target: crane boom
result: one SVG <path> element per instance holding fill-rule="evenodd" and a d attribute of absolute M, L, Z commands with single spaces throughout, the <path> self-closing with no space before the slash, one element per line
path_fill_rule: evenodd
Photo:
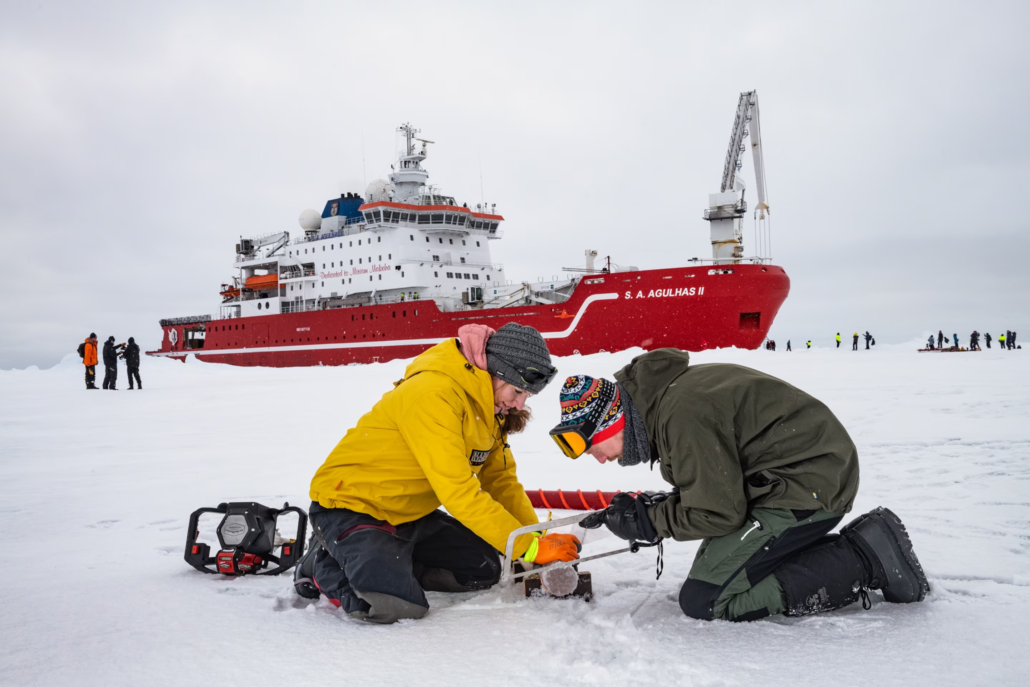
<path fill-rule="evenodd" d="M 741 92 L 739 98 L 724 166 L 719 193 L 709 195 L 709 207 L 703 218 L 711 222 L 713 258 L 717 264 L 733 264 L 743 258 L 743 228 L 742 219 L 747 209 L 744 194 L 745 187 L 742 179 L 738 178 L 742 155 L 745 151 L 744 139 L 750 136 L 755 172 L 758 199 L 756 220 L 765 221 L 765 213 L 769 211 L 759 116 L 757 91 Z"/>
<path fill-rule="evenodd" d="M 764 160 L 761 137 L 758 97 L 756 91 L 752 91 L 753 99 L 753 106 L 750 121 L 750 132 L 751 144 L 755 173 L 758 201 L 757 209 L 762 212 L 770 209 L 767 202 Z"/>
<path fill-rule="evenodd" d="M 730 141 L 725 160 L 720 192 L 733 191 L 740 156 L 744 149 L 743 141 L 748 133 L 747 125 L 750 119 L 750 112 L 756 95 L 755 91 L 741 93 L 731 133 Z"/>

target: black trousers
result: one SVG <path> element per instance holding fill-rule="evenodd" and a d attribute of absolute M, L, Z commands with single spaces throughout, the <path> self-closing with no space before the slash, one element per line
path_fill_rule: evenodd
<path fill-rule="evenodd" d="M 139 367 L 127 367 L 127 375 L 128 379 L 129 389 L 133 389 L 133 381 L 135 377 L 136 385 L 142 390 L 142 385 L 139 374 Z"/>
<path fill-rule="evenodd" d="M 85 379 L 86 387 L 88 388 L 95 385 L 96 373 L 95 369 L 96 365 L 86 365 L 85 368 Z"/>
<path fill-rule="evenodd" d="M 853 350 L 858 350 L 858 342 L 856 339 L 853 343 Z"/>
<path fill-rule="evenodd" d="M 117 364 L 113 365 L 105 365 L 105 375 L 103 383 L 103 389 L 115 389 L 117 376 Z"/>
<path fill-rule="evenodd" d="M 441 511 L 435 511 L 415 521 L 394 526 L 365 514 L 345 509 L 327 509 L 314 502 L 309 512 L 311 521 L 326 546 L 316 555 L 313 578 L 320 591 L 335 605 L 356 617 L 377 622 L 391 622 L 403 618 L 418 618 L 424 616 L 429 607 L 424 591 L 457 592 L 488 588 L 499 580 L 501 569 L 500 555 L 493 547 L 455 519 Z"/>

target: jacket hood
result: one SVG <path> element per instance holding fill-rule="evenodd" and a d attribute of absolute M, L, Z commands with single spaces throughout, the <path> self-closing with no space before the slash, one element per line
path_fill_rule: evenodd
<path fill-rule="evenodd" d="M 633 359 L 631 363 L 615 374 L 616 381 L 629 393 L 635 406 L 643 418 L 649 435 L 654 436 L 658 407 L 669 385 L 678 377 L 688 370 L 689 362 L 689 354 L 685 351 L 672 348 L 664 348 L 646 353 Z"/>
<path fill-rule="evenodd" d="M 494 411 L 493 387 L 489 373 L 472 365 L 461 352 L 457 339 L 449 339 L 418 355 L 406 369 L 403 381 L 423 372 L 432 372 L 445 375 L 455 382 L 468 396 L 480 405 L 487 417 L 493 416 Z"/>

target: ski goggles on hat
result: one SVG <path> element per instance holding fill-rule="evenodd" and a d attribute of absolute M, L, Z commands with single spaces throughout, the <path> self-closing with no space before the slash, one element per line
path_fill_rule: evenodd
<path fill-rule="evenodd" d="M 535 385 L 542 381 L 545 386 L 550 383 L 559 370 L 553 367 L 543 370 L 533 367 L 523 367 L 505 359 L 497 356 L 516 371 L 520 376 L 523 382 L 530 385 Z M 493 374 L 495 374 L 503 379 L 504 375 L 500 371 Z"/>

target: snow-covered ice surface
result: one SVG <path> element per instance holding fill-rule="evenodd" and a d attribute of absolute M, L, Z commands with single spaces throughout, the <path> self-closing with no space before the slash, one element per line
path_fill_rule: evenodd
<path fill-rule="evenodd" d="M 182 560 L 189 512 L 233 499 L 306 506 L 309 479 L 339 438 L 402 373 L 405 362 L 337 368 L 257 369 L 146 359 L 143 363 L 144 391 L 94 394 L 84 391 L 82 366 L 74 354 L 52 370 L 0 371 L 0 510 L 5 538 L 1 551 L 0 683 L 15 685 L 182 685 L 198 683 L 420 685 L 548 684 L 799 685 L 1027 684 L 1030 660 L 1030 361 L 1023 351 L 917 355 L 916 344 L 855 352 L 849 348 L 786 352 L 722 350 L 693 355 L 694 362 L 726 361 L 748 365 L 785 379 L 825 401 L 846 424 L 861 452 L 861 487 L 853 515 L 885 504 L 904 518 L 934 589 L 924 604 L 888 605 L 876 593 L 870 612 L 859 606 L 803 619 L 774 618 L 747 624 L 695 621 L 682 615 L 676 599 L 697 544 L 668 542 L 663 577 L 655 581 L 653 552 L 619 555 L 586 565 L 594 577 L 595 600 L 525 599 L 511 588 L 456 595 L 429 594 L 432 611 L 425 619 L 386 627 L 358 624 L 323 601 L 311 603 L 294 596 L 290 576 L 234 579 L 198 573 Z M 538 418 L 512 444 L 526 488 L 662 489 L 658 472 L 563 459 L 545 434 L 557 416 L 557 382 L 531 402 Z M 640 351 L 557 359 L 561 373 L 611 374 Z M 587 541 L 587 553 L 616 547 L 612 537 Z"/>

